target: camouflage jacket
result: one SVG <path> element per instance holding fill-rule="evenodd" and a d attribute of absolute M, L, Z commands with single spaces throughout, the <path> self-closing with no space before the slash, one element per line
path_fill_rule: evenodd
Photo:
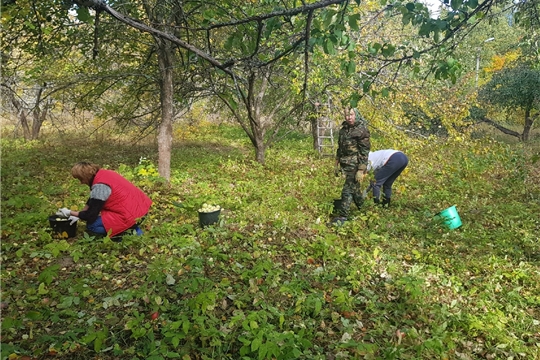
<path fill-rule="evenodd" d="M 343 165 L 360 165 L 362 164 L 367 165 L 370 148 L 370 133 L 366 121 L 362 119 L 362 121 L 356 121 L 354 125 L 350 126 L 347 122 L 343 122 L 339 134 L 337 154 L 338 161 Z"/>

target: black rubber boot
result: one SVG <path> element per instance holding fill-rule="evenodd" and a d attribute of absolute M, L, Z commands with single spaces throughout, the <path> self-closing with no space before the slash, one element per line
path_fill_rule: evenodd
<path fill-rule="evenodd" d="M 391 198 L 384 198 L 382 202 L 381 203 L 382 206 L 385 207 L 389 207 L 391 200 Z"/>
<path fill-rule="evenodd" d="M 380 205 L 380 201 L 379 198 L 373 198 L 374 203 L 378 205 L 379 203 Z"/>

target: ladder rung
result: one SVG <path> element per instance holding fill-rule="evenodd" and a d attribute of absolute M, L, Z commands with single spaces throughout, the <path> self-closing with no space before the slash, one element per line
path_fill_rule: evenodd
<path fill-rule="evenodd" d="M 322 118 L 317 120 L 318 149 L 320 156 L 334 156 L 335 154 L 334 148 L 335 148 L 334 144 L 333 125 L 332 120 L 327 118 Z"/>

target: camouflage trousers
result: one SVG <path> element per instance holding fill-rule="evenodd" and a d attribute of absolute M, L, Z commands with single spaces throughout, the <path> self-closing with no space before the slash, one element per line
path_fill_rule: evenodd
<path fill-rule="evenodd" d="M 339 210 L 339 216 L 348 218 L 349 214 L 349 210 L 353 201 L 354 201 L 355 205 L 360 209 L 363 204 L 364 200 L 362 196 L 362 193 L 359 182 L 356 179 L 357 165 L 346 165 L 342 164 L 341 166 L 344 174 L 345 174 L 345 182 L 342 190 L 341 197 L 341 206 Z"/>

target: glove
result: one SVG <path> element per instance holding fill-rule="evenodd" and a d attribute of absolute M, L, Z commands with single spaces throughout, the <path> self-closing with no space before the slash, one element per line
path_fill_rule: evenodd
<path fill-rule="evenodd" d="M 60 208 L 56 213 L 57 216 L 61 216 L 67 218 L 69 218 L 71 215 L 71 210 L 67 208 Z"/>
<path fill-rule="evenodd" d="M 361 182 L 362 182 L 366 174 L 365 173 L 363 170 L 358 170 L 355 175 L 356 181 Z"/>
<path fill-rule="evenodd" d="M 72 225 L 79 220 L 79 217 L 73 216 L 69 216 L 68 219 L 70 221 L 70 225 Z"/>

